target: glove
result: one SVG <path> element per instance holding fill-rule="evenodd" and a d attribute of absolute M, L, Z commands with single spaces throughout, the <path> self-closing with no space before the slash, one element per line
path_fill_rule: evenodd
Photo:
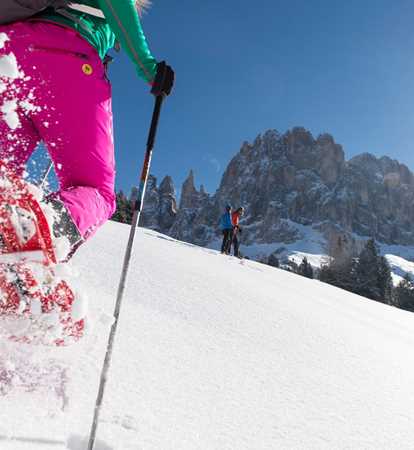
<path fill-rule="evenodd" d="M 242 233 L 242 228 L 238 227 L 238 232 L 241 233 Z"/>
<path fill-rule="evenodd" d="M 172 88 L 174 84 L 175 74 L 172 68 L 163 61 L 157 64 L 157 70 L 155 80 L 154 80 L 151 92 L 154 96 L 168 96 L 171 92 Z"/>

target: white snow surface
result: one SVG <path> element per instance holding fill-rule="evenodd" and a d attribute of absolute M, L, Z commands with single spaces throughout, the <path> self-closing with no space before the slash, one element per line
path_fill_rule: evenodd
<path fill-rule="evenodd" d="M 4 119 L 11 130 L 15 130 L 20 126 L 20 122 L 19 117 L 17 111 L 17 100 L 10 100 L 8 101 L 4 101 L 4 102 L 1 108 L 1 111 L 3 115 L 3 119 Z"/>
<path fill-rule="evenodd" d="M 4 48 L 5 42 L 7 42 L 9 40 L 7 35 L 5 33 L 1 32 L 0 35 L 0 49 Z"/>
<path fill-rule="evenodd" d="M 0 57 L 0 77 L 15 79 L 23 76 L 19 70 L 16 58 L 14 54 L 10 53 L 11 54 L 5 55 Z"/>
<path fill-rule="evenodd" d="M 187 450 L 362 449 L 412 449 L 414 441 L 414 315 L 355 295 L 328 285 L 250 261 L 243 261 L 209 250 L 183 243 L 145 229 L 138 229 L 134 253 L 98 433 L 97 450 Z M 73 263 L 78 270 L 77 288 L 89 294 L 92 326 L 88 337 L 72 347 L 60 349 L 20 346 L 4 342 L 0 343 L 0 395 L 0 450 L 86 449 L 85 439 L 89 431 L 126 242 L 129 230 L 127 226 L 109 222 L 75 256 Z"/>
<path fill-rule="evenodd" d="M 23 78 L 24 74 L 20 70 L 15 55 L 12 53 L 0 56 L 0 93 L 4 92 L 9 88 L 8 83 L 18 78 Z M 18 103 L 17 97 L 4 101 L 0 108 L 3 118 L 11 130 L 15 130 L 21 125 L 17 111 Z M 0 33 L 0 49 L 2 49 L 8 40 L 8 36 L 4 33 Z"/>

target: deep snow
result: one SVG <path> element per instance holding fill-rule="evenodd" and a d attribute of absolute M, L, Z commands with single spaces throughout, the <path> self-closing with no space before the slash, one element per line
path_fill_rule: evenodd
<path fill-rule="evenodd" d="M 139 228 L 104 407 L 99 428 L 97 450 L 292 449 L 411 449 L 414 444 L 414 354 L 414 315 L 299 276 L 250 261 L 241 261 Z M 73 263 L 79 274 L 76 285 L 89 294 L 92 325 L 89 336 L 75 346 L 64 349 L 49 349 L 1 344 L 0 380 L 3 392 L 0 414 L 0 450 L 83 449 L 82 439 L 88 434 L 128 231 L 127 226 L 110 222 L 75 256 Z"/>

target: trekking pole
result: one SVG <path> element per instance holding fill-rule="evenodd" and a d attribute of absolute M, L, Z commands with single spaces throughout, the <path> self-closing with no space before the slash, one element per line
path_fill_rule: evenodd
<path fill-rule="evenodd" d="M 134 204 L 134 210 L 131 227 L 118 289 L 117 298 L 114 313 L 114 321 L 112 325 L 107 346 L 107 350 L 101 374 L 99 389 L 95 405 L 94 415 L 87 450 L 93 450 L 95 442 L 100 412 L 112 357 L 112 353 L 117 329 L 122 301 L 125 289 L 126 283 L 132 252 L 136 229 L 138 225 L 142 209 L 153 150 L 161 109 L 164 98 L 163 94 L 156 97 L 151 126 L 148 138 L 146 152 L 142 170 L 138 193 L 138 197 Z"/>
<path fill-rule="evenodd" d="M 45 184 L 48 177 L 50 173 L 53 166 L 53 162 L 50 160 L 48 164 L 48 166 L 45 171 L 38 184 L 38 187 L 43 188 L 44 184 Z"/>

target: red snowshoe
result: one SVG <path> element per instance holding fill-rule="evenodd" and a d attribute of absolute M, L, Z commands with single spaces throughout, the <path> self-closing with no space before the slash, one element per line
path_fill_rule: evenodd
<path fill-rule="evenodd" d="M 57 275 L 54 265 L 57 259 L 49 223 L 43 209 L 40 204 L 36 191 L 0 163 L 0 255 L 0 327 L 0 334 L 16 342 L 62 346 L 75 342 L 83 336 L 85 325 L 84 315 L 82 315 L 81 300 L 74 292 L 66 281 Z M 32 256 L 39 253 L 43 257 L 37 262 Z"/>
<path fill-rule="evenodd" d="M 4 165 L 0 163 L 0 236 L 1 242 L 0 253 L 12 253 L 39 250 L 42 250 L 47 261 L 51 263 L 56 263 L 56 258 L 49 225 L 46 217 L 36 197 L 42 191 L 38 191 L 35 195 L 34 188 L 31 189 L 30 185 L 7 169 Z"/>
<path fill-rule="evenodd" d="M 83 336 L 85 327 L 85 314 L 81 297 L 75 294 L 66 281 L 57 275 L 54 269 L 43 262 L 22 259 L 15 262 L 0 262 L 0 335 L 5 337 L 15 342 L 62 346 L 76 342 Z"/>

